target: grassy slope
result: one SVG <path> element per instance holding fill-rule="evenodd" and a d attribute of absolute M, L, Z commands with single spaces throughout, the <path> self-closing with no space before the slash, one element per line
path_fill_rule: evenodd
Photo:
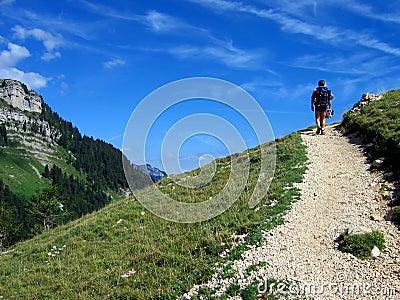
<path fill-rule="evenodd" d="M 37 188 L 50 184 L 48 180 L 38 176 L 32 166 L 43 172 L 43 168 L 35 158 L 27 154 L 27 152 L 21 149 L 3 148 L 0 153 L 0 176 L 5 184 L 7 184 L 13 192 L 26 195 L 32 195 Z"/>
<path fill-rule="evenodd" d="M 57 165 L 70 174 L 78 175 L 76 169 L 66 163 L 67 155 L 64 149 L 56 145 L 47 145 L 40 135 L 36 137 L 29 133 L 21 132 L 16 132 L 8 129 L 7 133 L 9 140 L 9 145 L 0 148 L 0 177 L 10 188 L 15 193 L 27 196 L 32 195 L 37 189 L 42 188 L 50 184 L 50 181 L 37 174 L 37 172 L 42 173 L 45 168 L 36 156 L 34 149 L 21 145 L 22 139 L 38 144 L 42 144 L 46 151 L 55 153 L 55 155 L 50 155 L 48 158 L 52 163 Z M 0 106 L 12 111 L 16 111 L 33 119 L 37 119 L 37 113 L 22 111 L 17 108 L 13 108 L 6 102 L 0 98 Z M 49 148 L 53 148 L 53 151 Z"/>
<path fill-rule="evenodd" d="M 16 245 L 4 254 L 0 255 L 0 295 L 5 298 L 66 299 L 155 299 L 173 299 L 191 288 L 193 284 L 207 280 L 216 261 L 221 260 L 217 255 L 223 250 L 230 247 L 232 233 L 250 233 L 245 244 L 257 244 L 261 237 L 261 231 L 273 227 L 282 222 L 282 214 L 299 196 L 299 191 L 295 188 L 290 188 L 294 182 L 300 182 L 306 167 L 305 146 L 301 144 L 301 138 L 298 132 L 277 140 L 277 164 L 275 176 L 267 195 L 255 210 L 248 208 L 248 192 L 244 191 L 239 199 L 231 208 L 221 215 L 207 222 L 191 224 L 172 223 L 159 218 L 146 211 L 138 202 L 131 199 L 118 200 L 97 212 Z M 202 198 L 205 194 L 222 189 L 229 174 L 230 159 L 226 158 L 218 161 L 218 176 L 206 190 L 199 189 L 198 196 L 191 190 L 190 199 Z M 252 164 L 247 186 L 250 191 L 257 182 L 260 164 L 258 158 L 259 148 L 249 150 Z M 181 200 L 188 196 L 188 191 L 168 184 L 166 180 L 162 185 Z M 239 256 L 247 246 L 241 245 L 232 252 L 231 256 Z M 127 278 L 120 277 L 132 269 L 137 273 Z M 273 200 L 278 200 L 277 204 L 273 206 L 266 205 Z M 61 249 L 59 253 L 51 252 L 54 246 Z"/>
<path fill-rule="evenodd" d="M 0 148 L 0 178 L 2 178 L 4 183 L 8 185 L 13 192 L 18 194 L 22 194 L 26 196 L 32 195 L 37 189 L 42 188 L 50 184 L 49 180 L 38 175 L 37 172 L 42 174 L 44 170 L 44 166 L 42 164 L 37 158 L 35 153 L 32 153 L 31 149 L 14 145 Z M 66 163 L 66 157 L 65 150 L 58 146 L 54 146 L 55 156 L 48 158 L 49 162 L 49 165 L 55 164 L 60 167 L 63 171 L 78 177 L 80 175 L 73 166 Z"/>
<path fill-rule="evenodd" d="M 367 148 L 373 159 L 381 158 L 385 161 L 384 166 L 389 167 L 394 171 L 399 170 L 400 164 L 399 158 L 400 156 L 400 90 L 393 90 L 386 93 L 382 99 L 371 103 L 361 109 L 360 113 L 347 112 L 344 116 L 343 124 L 347 133 L 360 132 L 364 138 Z"/>

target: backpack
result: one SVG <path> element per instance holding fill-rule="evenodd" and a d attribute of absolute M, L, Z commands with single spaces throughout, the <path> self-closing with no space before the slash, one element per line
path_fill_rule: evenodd
<path fill-rule="evenodd" d="M 325 107 L 329 105 L 329 101 L 331 96 L 331 91 L 326 87 L 324 86 L 320 87 L 322 86 L 318 87 L 317 86 L 316 99 L 316 105 L 323 106 Z"/>

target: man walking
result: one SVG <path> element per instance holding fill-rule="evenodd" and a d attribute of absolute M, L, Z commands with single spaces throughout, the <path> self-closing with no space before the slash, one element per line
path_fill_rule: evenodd
<path fill-rule="evenodd" d="M 327 88 L 325 80 L 318 80 L 318 87 L 314 89 L 311 98 L 311 111 L 315 111 L 316 125 L 318 126 L 316 134 L 324 134 L 325 127 L 326 123 L 325 119 L 326 119 L 327 108 L 331 106 L 331 101 L 334 97 L 333 93 Z"/>

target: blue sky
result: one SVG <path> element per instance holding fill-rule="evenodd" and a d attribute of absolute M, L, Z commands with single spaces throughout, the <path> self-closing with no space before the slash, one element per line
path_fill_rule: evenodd
<path fill-rule="evenodd" d="M 106 1 L 68 0 L 52 1 L 42 0 L 34 1 L 0 0 L 0 78 L 12 78 L 20 80 L 39 93 L 49 105 L 65 119 L 72 122 L 84 134 L 107 141 L 121 149 L 125 127 L 133 111 L 144 98 L 158 88 L 173 81 L 191 77 L 211 77 L 225 80 L 243 88 L 257 101 L 268 118 L 276 138 L 313 124 L 313 116 L 310 110 L 310 95 L 318 80 L 324 78 L 334 93 L 335 122 L 341 120 L 343 112 L 351 108 L 364 92 L 374 93 L 400 88 L 400 1 L 327 0 L 323 1 L 300 0 L 296 1 L 276 0 L 232 1 L 228 0 Z M 208 153 L 215 157 L 228 154 L 222 140 L 202 134 L 192 139 L 182 146 L 180 157 L 183 170 L 195 168 L 199 158 Z M 216 104 L 194 102 L 169 111 L 160 121 L 151 142 L 159 145 L 171 121 L 195 113 L 225 114 L 216 112 L 223 110 Z M 248 127 L 228 112 L 249 147 L 257 144 L 257 140 L 247 135 Z M 162 169 L 157 151 L 149 150 L 148 162 Z"/>

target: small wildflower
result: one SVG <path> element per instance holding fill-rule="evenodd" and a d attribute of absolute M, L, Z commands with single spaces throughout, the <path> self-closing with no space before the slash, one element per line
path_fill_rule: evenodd
<path fill-rule="evenodd" d="M 124 274 L 120 276 L 123 278 L 127 278 L 135 274 L 137 272 L 133 269 L 130 270 Z"/>

